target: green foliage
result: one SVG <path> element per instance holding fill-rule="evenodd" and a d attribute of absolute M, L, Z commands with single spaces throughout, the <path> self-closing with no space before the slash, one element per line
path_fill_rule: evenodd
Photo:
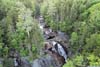
<path fill-rule="evenodd" d="M 89 18 L 89 22 L 94 25 L 92 25 L 90 26 L 94 29 L 93 30 L 97 32 L 99 29 L 100 31 L 100 18 L 99 20 L 100 14 L 100 10 L 99 6 L 100 8 L 100 3 L 98 3 L 89 8 L 89 13 L 90 11 Z"/>
<path fill-rule="evenodd" d="M 35 58 L 39 55 L 39 51 L 42 45 L 41 44 L 43 40 L 42 35 L 41 37 L 42 33 L 41 35 L 40 30 L 38 27 L 37 21 L 34 18 L 34 14 L 33 16 L 35 9 L 35 4 L 34 6 L 35 0 L 31 1 L 32 0 L 28 1 L 30 0 L 25 1 L 27 0 L 23 1 L 25 0 L 17 0 L 19 1 L 15 0 L 13 1 L 11 0 L 0 0 L 0 56 L 4 56 L 3 57 L 6 55 L 7 57 L 8 53 L 8 50 L 11 48 L 15 48 L 19 53 L 20 51 L 21 56 L 30 56 L 32 59 L 33 55 L 37 55 L 33 57 Z M 38 49 L 35 48 L 40 48 Z"/>
<path fill-rule="evenodd" d="M 83 56 L 80 55 L 78 56 L 73 57 L 72 61 L 71 59 L 67 61 L 69 62 L 67 63 L 62 67 L 84 67 L 82 63 L 83 63 Z"/>
<path fill-rule="evenodd" d="M 85 11 L 89 4 L 87 4 L 91 1 L 83 0 L 49 0 L 51 1 L 48 0 L 44 1 L 41 5 L 41 14 L 45 17 L 45 21 L 52 27 L 51 23 L 52 25 L 52 21 L 54 25 L 55 23 L 54 27 L 59 27 L 58 28 L 58 30 L 61 29 L 59 30 L 64 31 L 70 33 L 70 32 L 72 29 L 72 24 L 76 21 L 80 19 L 80 14 Z M 60 22 L 61 22 L 61 23 L 64 28 L 63 28 L 60 26 L 58 26 Z M 56 28 L 52 28 L 54 29 Z"/>
<path fill-rule="evenodd" d="M 33 17 L 37 17 L 41 14 L 44 18 L 46 23 L 54 30 L 59 30 L 69 34 L 70 39 L 69 42 L 70 42 L 69 44 L 71 48 L 70 48 L 75 54 L 79 54 L 79 50 L 81 54 L 81 55 L 76 56 L 70 60 L 68 60 L 67 64 L 64 65 L 64 67 L 86 67 L 86 65 L 95 66 L 100 66 L 100 58 L 98 57 L 100 52 L 100 12 L 100 0 L 0 0 L 0 57 L 7 57 L 8 53 L 8 50 L 11 48 L 15 48 L 19 53 L 20 51 L 20 55 L 25 57 L 26 56 L 30 56 L 32 60 L 33 59 L 37 58 L 39 55 L 43 45 L 43 37 L 39 28 L 38 27 L 38 21 Z M 86 61 L 86 59 L 88 60 L 90 61 Z M 86 55 L 87 56 L 84 56 L 82 55 Z"/>
<path fill-rule="evenodd" d="M 90 55 L 86 58 L 91 62 L 89 62 L 90 66 L 100 66 L 100 58 L 94 55 Z"/>
<path fill-rule="evenodd" d="M 83 17 L 87 17 L 83 19 L 86 19 L 87 22 L 88 22 L 87 24 L 88 24 L 90 32 L 94 33 L 93 32 L 98 32 L 100 28 L 99 27 L 100 27 L 100 20 L 99 20 L 99 17 L 100 17 L 100 10 L 99 7 L 100 7 L 100 3 L 95 4 L 89 8 L 86 12 L 83 13 Z M 87 19 L 86 19 L 87 18 Z"/>
<path fill-rule="evenodd" d="M 70 45 L 73 51 L 76 51 L 79 47 L 78 42 L 79 38 L 77 33 L 75 32 L 74 32 L 71 34 Z"/>
<path fill-rule="evenodd" d="M 1 67 L 3 67 L 1 63 L 0 66 Z"/>
<path fill-rule="evenodd" d="M 84 60 L 83 61 L 83 56 L 79 55 L 81 56 L 76 56 L 73 62 L 75 66 L 79 67 L 83 65 L 82 64 Z"/>
<path fill-rule="evenodd" d="M 68 60 L 68 64 L 67 62 L 63 67 L 75 67 L 72 61 L 70 60 Z"/>
<path fill-rule="evenodd" d="M 89 55 L 85 57 L 86 56 L 80 55 L 78 55 L 74 57 L 71 59 L 67 60 L 68 62 L 62 67 L 81 67 L 94 66 L 100 66 L 100 61 L 99 63 L 100 59 L 99 57 L 92 54 L 89 54 Z M 87 59 L 87 60 L 86 61 L 86 59 Z M 87 63 L 88 63 L 88 64 L 87 65 Z"/>
<path fill-rule="evenodd" d="M 95 33 L 97 34 L 92 34 L 89 39 L 88 37 L 86 40 L 86 46 L 85 47 L 86 51 L 94 53 L 95 55 L 99 55 L 100 49 L 100 34 L 99 34 Z"/>
<path fill-rule="evenodd" d="M 35 10 L 35 6 L 34 3 L 35 5 L 35 0 L 20 0 L 22 3 L 23 1 L 23 3 L 26 7 L 31 9 L 33 12 Z"/>

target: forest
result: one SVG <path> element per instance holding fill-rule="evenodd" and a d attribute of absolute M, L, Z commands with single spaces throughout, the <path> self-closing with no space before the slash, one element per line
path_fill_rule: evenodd
<path fill-rule="evenodd" d="M 0 67 L 100 67 L 100 0 L 0 0 Z M 51 62 L 54 60 L 56 62 Z M 51 59 L 48 58 L 50 57 Z M 58 65 L 53 65 L 56 64 Z"/>

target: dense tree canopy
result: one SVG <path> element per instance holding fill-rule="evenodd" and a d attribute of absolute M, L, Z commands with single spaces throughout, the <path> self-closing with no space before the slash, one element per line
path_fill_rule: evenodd
<path fill-rule="evenodd" d="M 38 26 L 38 22 L 37 18 L 41 15 L 43 16 L 45 20 L 44 20 L 50 27 L 52 29 L 55 31 L 61 31 L 67 33 L 65 34 L 69 36 L 69 50 L 75 55 L 73 56 L 67 60 L 69 62 L 63 67 L 86 67 L 86 65 L 95 66 L 100 66 L 100 0 L 0 0 L 0 57 L 2 57 L 3 58 L 8 56 L 9 54 L 9 50 L 12 48 L 16 49 L 20 54 L 23 57 L 29 56 L 30 58 L 34 59 L 40 56 L 40 52 L 42 48 L 44 39 Z"/>
<path fill-rule="evenodd" d="M 0 50 L 1 50 L 0 56 L 6 56 L 8 52 L 8 51 L 10 48 L 14 48 L 18 50 L 21 54 L 23 56 L 28 56 L 28 52 L 31 57 L 34 56 L 32 55 L 34 51 L 36 52 L 37 50 L 39 54 L 39 50 L 36 49 L 36 47 L 41 48 L 39 44 L 41 44 L 42 40 L 43 41 L 40 31 L 36 22 L 37 22 L 32 16 L 34 12 L 34 10 L 33 10 L 34 4 L 29 4 L 25 1 L 24 3 L 16 0 L 12 1 L 13 0 L 0 0 L 1 1 L 0 4 L 0 32 L 1 30 L 0 35 L 0 48 L 1 46 Z M 29 1 L 30 3 L 32 2 L 30 1 Z M 32 6 L 33 6 L 32 8 L 31 6 Z M 37 54 L 33 54 L 35 55 Z"/>

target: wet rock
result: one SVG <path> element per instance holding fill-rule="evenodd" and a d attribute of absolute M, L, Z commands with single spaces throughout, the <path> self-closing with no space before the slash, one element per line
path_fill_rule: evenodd
<path fill-rule="evenodd" d="M 47 39 L 51 41 L 56 41 L 60 43 L 62 45 L 67 48 L 70 46 L 68 46 L 69 44 L 69 39 L 68 35 L 65 34 L 65 33 L 58 31 L 55 36 L 55 37 L 51 39 Z"/>
<path fill-rule="evenodd" d="M 15 67 L 31 67 L 31 65 L 29 61 L 27 59 L 23 58 L 18 58 L 17 60 L 17 57 L 14 61 L 14 63 Z"/>
<path fill-rule="evenodd" d="M 21 59 L 21 67 L 31 67 L 31 65 L 28 60 L 24 59 Z"/>
<path fill-rule="evenodd" d="M 3 59 L 1 57 L 0 60 L 0 64 L 2 64 Z"/>
<path fill-rule="evenodd" d="M 32 67 L 60 67 L 58 66 L 57 66 L 56 62 L 49 54 L 48 56 L 39 58 L 40 59 L 36 59 L 32 64 Z"/>
<path fill-rule="evenodd" d="M 39 22 L 40 23 L 44 23 L 44 18 L 45 17 L 41 16 L 38 18 Z"/>
<path fill-rule="evenodd" d="M 59 31 L 58 31 L 56 39 L 58 39 L 58 41 L 68 41 L 69 38 L 68 35 L 63 32 Z"/>

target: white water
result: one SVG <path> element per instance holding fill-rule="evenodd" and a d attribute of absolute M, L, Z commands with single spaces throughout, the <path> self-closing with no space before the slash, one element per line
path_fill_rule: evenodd
<path fill-rule="evenodd" d="M 59 55 L 63 56 L 65 60 L 67 60 L 67 55 L 63 47 L 61 46 L 62 45 L 54 41 L 51 41 L 52 44 L 51 45 L 53 45 L 52 49 L 53 51 L 58 52 Z M 43 19 L 43 17 L 40 17 L 39 21 L 41 22 L 39 23 L 39 27 L 43 33 L 44 33 L 43 36 L 44 36 L 44 39 L 47 39 L 49 37 L 49 34 L 51 34 L 53 32 L 51 28 L 44 28 L 45 22 L 43 22 L 44 19 Z M 46 66 L 46 63 L 43 63 L 42 61 L 40 65 L 38 61 L 41 61 L 42 59 L 41 59 L 35 62 L 32 67 L 41 67 L 42 66 L 42 67 L 49 67 L 50 65 L 48 66 L 48 63 L 47 66 Z M 49 63 L 53 61 L 51 61 L 49 60 L 49 61 L 48 60 L 45 60 L 46 58 L 44 58 L 43 60 L 45 60 L 46 62 L 49 62 Z M 65 35 L 62 33 L 60 32 L 57 33 L 61 35 Z M 55 47 L 56 44 L 58 48 L 58 50 Z M 53 67 L 57 67 L 54 64 Z M 43 65 L 43 66 L 41 64 L 45 64 L 45 65 Z M 61 36 L 61 37 L 64 37 L 64 36 Z M 36 64 L 36 63 L 38 63 Z M 59 35 L 58 35 L 59 36 Z M 65 61 L 66 62 L 66 61 Z M 52 65 L 52 64 L 51 64 Z M 58 66 L 57 66 L 58 67 Z"/>
<path fill-rule="evenodd" d="M 16 60 L 16 58 L 14 58 L 14 63 L 15 67 L 19 65 L 18 64 Z"/>
<path fill-rule="evenodd" d="M 61 45 L 61 44 L 58 43 L 54 41 L 52 41 L 52 45 L 55 46 L 57 43 L 58 50 L 55 49 L 57 48 L 52 48 L 52 50 L 59 53 L 59 55 L 63 56 L 66 61 L 67 59 L 67 55 L 64 49 Z M 45 24 L 44 22 L 43 24 L 43 19 L 44 21 L 43 17 L 40 17 L 40 21 L 39 26 L 42 31 L 42 32 L 46 33 L 43 35 L 45 36 L 51 33 L 52 31 L 53 30 L 49 28 L 47 29 L 43 29 L 43 27 Z M 64 35 L 63 33 L 59 32 L 58 31 L 59 34 Z M 41 22 L 42 20 L 42 24 Z M 63 36 L 62 35 L 62 37 L 63 37 Z"/>
<path fill-rule="evenodd" d="M 54 41 L 52 43 L 54 47 L 57 43 L 58 51 L 58 53 L 62 56 L 63 56 L 66 61 L 67 59 L 67 55 L 64 49 L 61 45 L 61 44 L 58 43 Z"/>

